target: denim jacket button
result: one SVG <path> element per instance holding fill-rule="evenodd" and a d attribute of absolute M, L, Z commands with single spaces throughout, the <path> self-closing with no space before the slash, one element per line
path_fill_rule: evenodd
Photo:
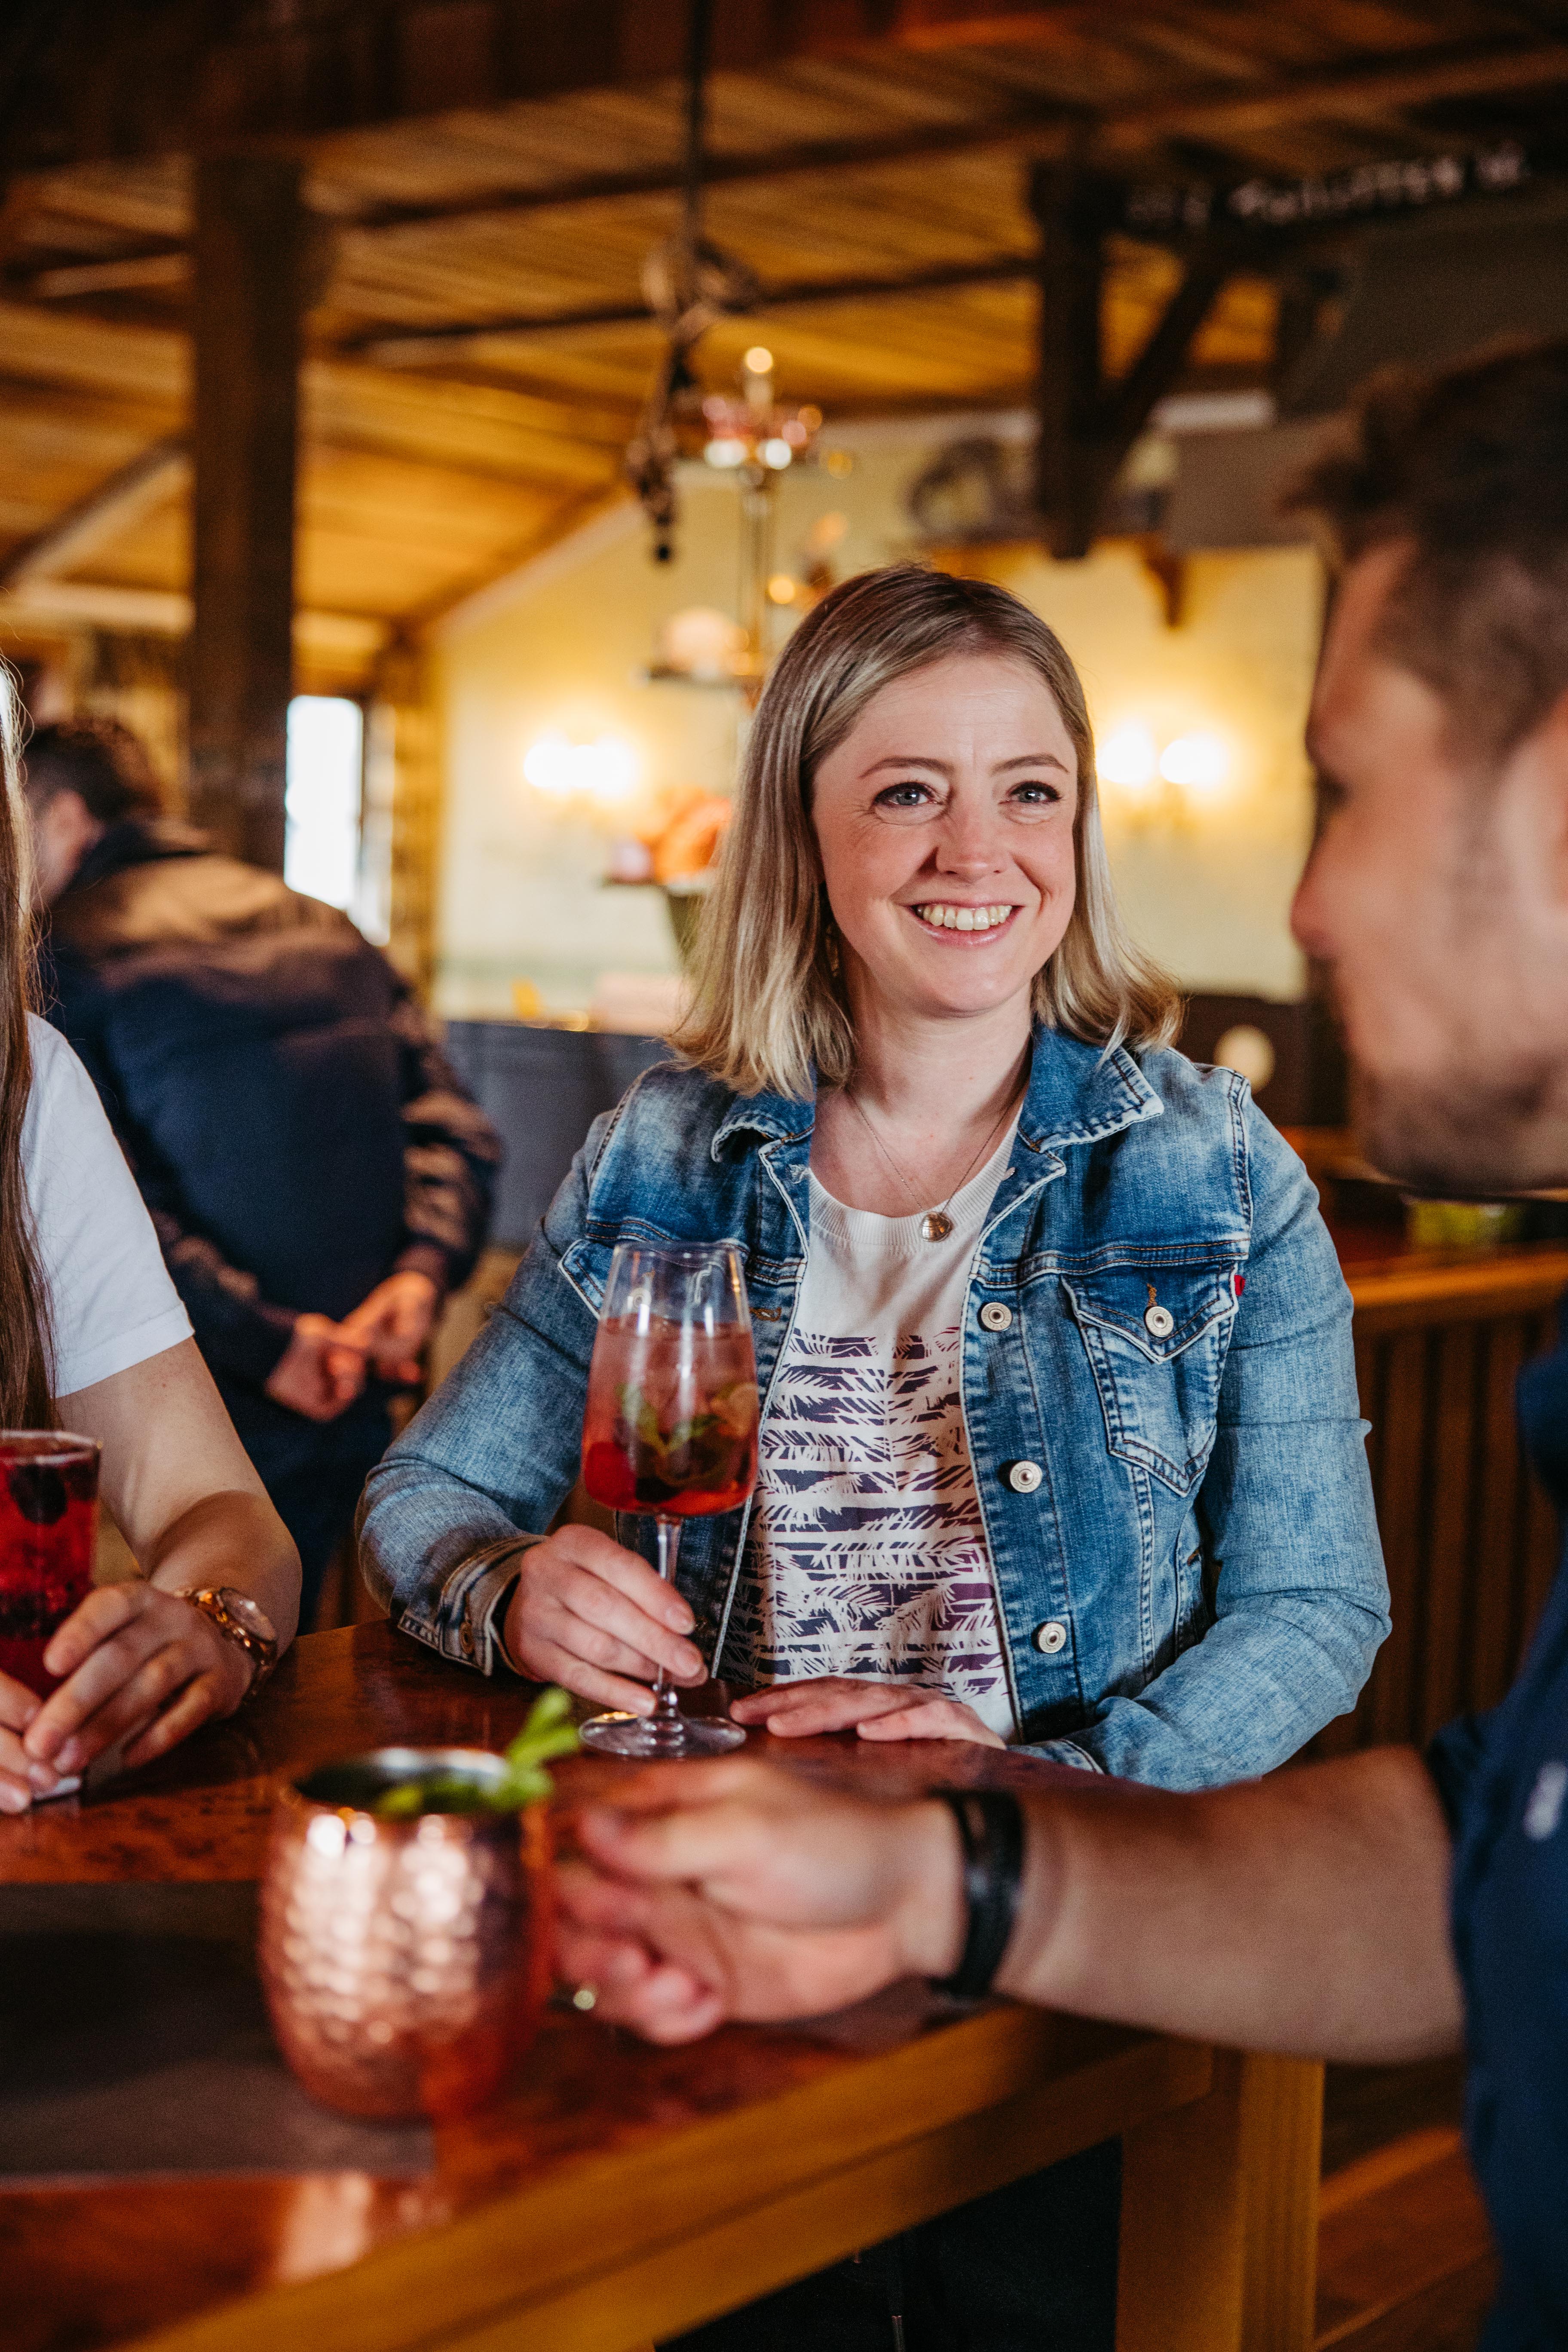
<path fill-rule="evenodd" d="M 1061 1622 L 1052 1620 L 1042 1623 L 1036 1631 L 1033 1637 L 1035 1645 L 1042 1654 L 1054 1654 L 1065 1648 L 1068 1639 L 1068 1629 Z"/>
<path fill-rule="evenodd" d="M 979 1322 L 987 1331 L 999 1332 L 1008 1328 L 1013 1319 L 1012 1309 L 1001 1301 L 990 1300 L 982 1305 L 979 1310 Z"/>
<path fill-rule="evenodd" d="M 475 1644 L 473 1629 L 466 1620 L 460 1627 L 460 1643 L 465 1652 L 472 1654 Z"/>
<path fill-rule="evenodd" d="M 1007 1484 L 1013 1491 L 1021 1494 L 1033 1494 L 1040 1486 L 1043 1479 L 1043 1473 L 1038 1464 L 1028 1460 L 1021 1460 L 1012 1465 L 1007 1473 Z"/>
<path fill-rule="evenodd" d="M 1174 1327 L 1174 1318 L 1170 1309 L 1154 1303 L 1148 1307 L 1143 1317 L 1145 1327 L 1153 1338 L 1163 1339 L 1170 1336 Z"/>

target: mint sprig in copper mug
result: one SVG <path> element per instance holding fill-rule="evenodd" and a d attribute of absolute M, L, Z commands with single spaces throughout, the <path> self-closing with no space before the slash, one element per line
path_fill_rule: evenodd
<path fill-rule="evenodd" d="M 260 1969 L 272 2023 L 284 2056 L 307 2090 L 324 2104 L 366 2118 L 448 2118 L 475 2110 L 499 2093 L 531 2042 L 551 1979 L 549 1779 L 544 1763 L 576 1746 L 563 1693 L 545 1692 L 504 1757 L 481 1750 L 384 1748 L 317 1768 L 279 1792 L 261 1895 Z"/>

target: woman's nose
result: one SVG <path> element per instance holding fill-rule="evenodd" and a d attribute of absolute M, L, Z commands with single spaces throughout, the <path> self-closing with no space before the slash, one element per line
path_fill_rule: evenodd
<path fill-rule="evenodd" d="M 994 814 L 981 813 L 950 814 L 939 829 L 933 857 L 937 871 L 956 875 L 967 873 L 979 874 L 993 870 L 1004 861 L 999 825 Z"/>

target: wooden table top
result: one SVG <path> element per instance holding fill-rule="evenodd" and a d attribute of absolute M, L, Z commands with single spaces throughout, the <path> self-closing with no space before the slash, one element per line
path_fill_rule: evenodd
<path fill-rule="evenodd" d="M 144 2181 L 0 2194 L 0 2259 L 7 2352 L 82 2352 L 132 2341 L 188 2351 L 294 2341 L 317 2352 L 489 2339 L 488 2314 L 535 2310 L 554 2323 L 586 2278 L 623 2260 L 667 2326 L 695 2312 L 689 2263 L 674 2268 L 659 2305 L 653 2249 L 702 2221 L 713 2235 L 742 2207 L 752 2213 L 747 2262 L 759 2261 L 756 2216 L 822 2189 L 824 2167 L 891 2163 L 894 2151 L 1004 2114 L 1025 2117 L 1034 2162 L 1205 2095 L 1215 2063 L 1210 2051 L 998 2004 L 963 2018 L 906 1988 L 854 2017 L 804 2030 L 730 2029 L 682 2051 L 657 2051 L 588 2019 L 552 2011 L 511 2095 L 484 2115 L 437 2131 L 434 2170 L 415 2181 L 359 2173 Z M 466 1674 L 378 1622 L 300 1641 L 254 1712 L 197 1738 L 153 1769 L 0 1824 L 0 1906 L 5 1885 L 243 1880 L 258 1876 L 275 1780 L 330 1756 L 393 1741 L 500 1747 L 518 1727 L 531 1696 L 523 1685 Z M 943 1779 L 1026 1780 L 1045 1767 L 974 1747 L 899 1756 L 842 1739 L 788 1745 L 795 1769 L 846 1774 L 890 1794 Z M 983 2189 L 999 2129 L 989 2124 L 960 2162 L 976 2168 L 927 2210 Z M 625 1768 L 585 1757 L 563 1768 L 563 1794 L 583 1793 Z M 896 2203 L 879 2220 L 874 2201 L 842 2252 L 902 2226 Z M 1001 2179 L 1031 2168 L 1014 2151 Z M 785 2251 L 773 2275 L 793 2275 Z"/>

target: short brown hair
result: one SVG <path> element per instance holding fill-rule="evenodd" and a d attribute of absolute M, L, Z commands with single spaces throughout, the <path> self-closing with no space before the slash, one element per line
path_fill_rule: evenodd
<path fill-rule="evenodd" d="M 808 614 L 780 657 L 756 712 L 716 888 L 700 931 L 692 1013 L 674 1041 L 686 1056 L 743 1095 L 765 1090 L 803 1098 L 816 1077 L 827 1087 L 846 1085 L 857 1062 L 853 1028 L 832 950 L 833 931 L 810 814 L 812 782 L 820 762 L 843 740 L 874 696 L 891 682 L 953 655 L 999 653 L 1038 673 L 1054 698 L 1077 753 L 1076 901 L 1063 940 L 1035 980 L 1037 1017 L 1094 1045 L 1167 1043 L 1174 1032 L 1179 1003 L 1173 984 L 1127 938 L 1116 908 L 1100 823 L 1092 732 L 1080 680 L 1060 640 L 1028 607 L 1001 587 L 903 563 L 846 580 Z"/>
<path fill-rule="evenodd" d="M 35 806 L 43 806 L 63 789 L 76 791 L 95 821 L 112 824 L 132 814 L 156 814 L 162 808 L 162 795 L 153 765 L 140 739 L 120 721 L 104 716 L 47 723 L 36 730 L 26 747 L 24 777 L 28 797 Z"/>
<path fill-rule="evenodd" d="M 1320 458 L 1289 492 L 1288 507 L 1322 515 L 1346 563 L 1381 546 L 1407 542 L 1411 553 L 1387 606 L 1382 638 L 1387 650 L 1443 697 L 1456 736 L 1495 761 L 1536 727 L 1568 686 L 1568 340 L 1502 345 L 1435 373 L 1383 371 L 1372 379 L 1356 404 L 1352 439 Z"/>

